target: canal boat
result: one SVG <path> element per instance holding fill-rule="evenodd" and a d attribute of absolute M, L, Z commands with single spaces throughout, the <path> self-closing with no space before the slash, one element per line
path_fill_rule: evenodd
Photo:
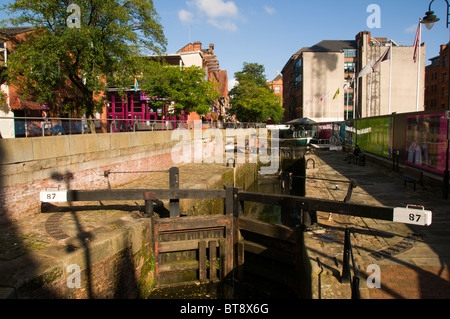
<path fill-rule="evenodd" d="M 297 145 L 310 145 L 313 140 L 317 139 L 318 135 L 318 131 L 317 122 L 314 121 L 308 118 L 301 118 L 285 123 L 292 127 L 292 140 L 294 140 Z"/>

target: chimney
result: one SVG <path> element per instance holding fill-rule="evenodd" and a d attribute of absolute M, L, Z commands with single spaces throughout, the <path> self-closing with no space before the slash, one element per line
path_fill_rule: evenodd
<path fill-rule="evenodd" d="M 212 43 L 209 44 L 210 54 L 213 54 L 214 52 L 214 44 Z"/>
<path fill-rule="evenodd" d="M 202 43 L 199 41 L 195 41 L 193 47 L 193 51 L 201 51 L 202 47 Z"/>

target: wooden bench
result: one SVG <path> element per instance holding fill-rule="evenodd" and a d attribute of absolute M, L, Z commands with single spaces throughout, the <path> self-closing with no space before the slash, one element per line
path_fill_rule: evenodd
<path fill-rule="evenodd" d="M 135 124 L 137 125 L 135 126 L 137 131 L 153 131 L 156 123 L 154 122 L 140 122 Z"/>
<path fill-rule="evenodd" d="M 404 180 L 404 186 L 406 187 L 406 183 L 410 183 L 414 184 L 414 191 L 416 191 L 416 185 L 419 184 L 423 186 L 423 176 L 424 176 L 423 172 L 406 167 L 405 172 L 399 176 L 400 178 Z"/>
<path fill-rule="evenodd" d="M 366 155 L 365 153 L 361 151 L 361 153 L 357 156 L 353 155 L 354 149 L 353 147 L 351 153 L 348 153 L 348 157 L 347 160 L 349 163 L 352 162 L 355 164 L 362 166 L 365 166 L 366 164 Z"/>
<path fill-rule="evenodd" d="M 361 166 L 365 166 L 366 162 L 366 154 L 364 153 L 360 153 L 356 158 L 354 155 L 354 163 L 359 165 Z"/>

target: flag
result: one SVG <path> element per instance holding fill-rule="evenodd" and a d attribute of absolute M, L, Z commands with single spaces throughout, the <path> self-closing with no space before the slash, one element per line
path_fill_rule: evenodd
<path fill-rule="evenodd" d="M 369 64 L 368 64 L 362 69 L 358 75 L 358 79 L 359 78 L 363 76 L 372 72 L 373 72 L 373 60 L 371 60 Z"/>
<path fill-rule="evenodd" d="M 384 52 L 382 56 L 378 59 L 372 67 L 374 71 L 381 63 L 381 62 L 386 61 L 390 59 L 390 53 L 391 47 L 389 47 L 389 49 Z"/>
<path fill-rule="evenodd" d="M 344 90 L 349 90 L 352 86 L 354 82 L 355 78 L 355 74 L 353 74 L 352 80 L 350 82 L 346 82 L 343 87 Z"/>
<path fill-rule="evenodd" d="M 138 89 L 138 83 L 137 78 L 135 78 L 134 91 L 137 91 Z"/>
<path fill-rule="evenodd" d="M 414 43 L 414 53 L 413 58 L 415 64 L 417 61 L 418 56 L 419 52 L 420 38 L 421 29 L 421 25 L 419 22 L 419 24 L 416 35 Z"/>
<path fill-rule="evenodd" d="M 340 90 L 339 87 L 335 94 L 333 98 L 334 101 L 338 96 L 340 94 Z"/>
<path fill-rule="evenodd" d="M 322 104 L 326 98 L 330 96 L 330 92 L 329 91 L 323 95 L 319 101 L 318 105 L 319 104 Z"/>
<path fill-rule="evenodd" d="M 306 100 L 306 105 L 313 104 L 314 102 L 314 98 L 310 98 L 312 99 Z"/>

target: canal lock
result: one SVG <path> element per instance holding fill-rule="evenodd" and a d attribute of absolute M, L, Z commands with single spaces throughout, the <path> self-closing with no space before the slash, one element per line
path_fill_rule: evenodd
<path fill-rule="evenodd" d="M 237 271 L 233 270 L 231 277 L 219 282 L 204 284 L 197 283 L 188 285 L 170 286 L 154 289 L 147 299 L 239 299 L 244 298 L 248 299 L 271 298 L 301 298 L 305 297 L 303 290 L 308 291 L 307 287 L 301 291 L 291 288 L 287 283 L 296 281 L 290 277 L 299 276 L 299 268 L 290 263 L 277 262 L 272 258 L 266 258 L 265 253 L 259 254 L 256 249 L 253 253 L 246 250 L 245 255 L 244 278 L 239 280 Z M 269 175 L 257 175 L 255 182 L 245 187 L 246 191 L 271 194 L 289 194 L 301 196 L 305 196 L 305 179 L 298 178 L 306 175 L 305 147 L 281 147 L 280 168 L 279 174 Z M 281 212 L 284 208 L 274 205 L 265 205 L 258 203 L 245 202 L 243 216 L 265 223 L 282 226 L 284 222 Z M 297 246 L 287 242 L 273 240 L 263 235 L 243 231 L 241 233 L 243 239 L 259 243 L 254 245 L 256 248 L 276 245 L 272 249 L 283 251 L 295 250 Z M 174 254 L 166 254 L 163 258 L 167 260 L 172 259 L 177 259 L 181 262 L 198 258 L 198 251 L 191 251 Z M 183 281 L 193 281 L 198 275 L 198 270 L 194 269 L 181 274 Z M 276 259 L 293 259 L 298 252 L 293 254 L 279 255 Z M 298 220 L 299 213 L 293 211 L 289 214 L 291 219 Z M 272 280 L 266 274 L 275 273 L 282 274 L 281 279 L 273 276 Z M 211 207 L 217 207 L 221 205 L 210 201 L 206 206 Z M 198 205 L 192 213 L 198 216 L 201 209 Z M 221 263 L 218 250 L 216 264 Z M 287 174 L 290 178 L 283 179 L 283 174 Z M 302 269 L 301 276 L 303 281 L 304 274 Z"/>

